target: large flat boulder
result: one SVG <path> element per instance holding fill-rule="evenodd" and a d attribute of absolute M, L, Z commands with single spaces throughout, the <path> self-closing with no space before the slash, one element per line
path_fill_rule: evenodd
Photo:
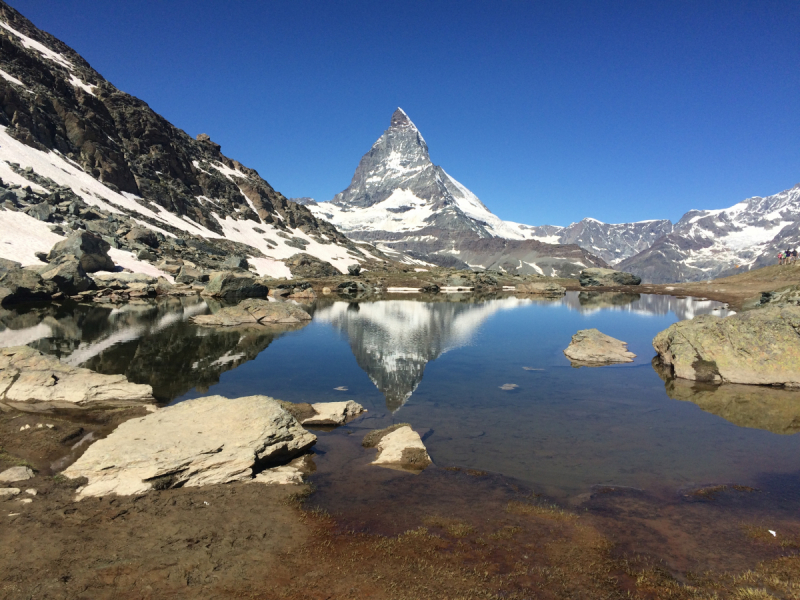
<path fill-rule="evenodd" d="M 662 363 L 670 367 L 674 376 L 685 379 L 717 383 L 727 382 L 732 383 L 800 387 L 800 307 L 778 305 L 720 318 L 704 314 L 691 320 L 677 322 L 655 336 L 653 345 Z"/>
<path fill-rule="evenodd" d="M 108 253 L 111 245 L 95 233 L 84 231 L 76 231 L 65 239 L 55 244 L 48 254 L 48 261 L 57 262 L 69 256 L 73 257 L 79 261 L 80 265 L 86 273 L 93 273 L 99 271 L 111 271 L 116 268 Z"/>
<path fill-rule="evenodd" d="M 212 273 L 201 295 L 206 296 L 229 298 L 227 297 L 250 298 L 263 298 L 267 296 L 269 289 L 263 282 L 252 276 L 244 274 L 238 274 L 231 272 L 222 271 Z"/>
<path fill-rule="evenodd" d="M 0 349 L 0 401 L 7 403 L 47 403 L 53 407 L 128 406 L 154 402 L 151 386 L 132 383 L 123 375 L 103 375 L 87 369 L 66 365 L 53 356 L 45 355 L 27 345 Z"/>
<path fill-rule="evenodd" d="M 361 405 L 351 400 L 340 402 L 314 403 L 310 405 L 315 414 L 302 418 L 301 422 L 303 425 L 322 426 L 340 426 L 353 419 L 362 413 L 367 411 Z"/>
<path fill-rule="evenodd" d="M 362 442 L 363 447 L 378 449 L 378 455 L 372 463 L 380 466 L 419 473 L 432 463 L 425 447 L 418 433 L 413 430 L 409 424 L 397 424 L 384 429 L 372 431 L 367 434 Z"/>
<path fill-rule="evenodd" d="M 210 315 L 198 315 L 191 318 L 192 322 L 198 325 L 220 327 L 256 327 L 272 325 L 293 325 L 306 323 L 311 320 L 311 316 L 301 308 L 294 304 L 283 302 L 272 302 L 260 299 L 247 299 L 235 306 L 223 308 Z"/>
<path fill-rule="evenodd" d="M 157 411 L 145 417 L 126 421 L 106 438 L 96 442 L 72 465 L 62 473 L 69 478 L 87 477 L 89 483 L 79 490 L 79 497 L 141 494 L 150 490 L 186 486 L 191 487 L 253 480 L 255 471 L 288 463 L 291 459 L 309 449 L 316 442 L 316 436 L 308 432 L 274 399 L 264 396 L 252 396 L 230 399 L 218 395 L 183 402 Z"/>
<path fill-rule="evenodd" d="M 627 350 L 627 343 L 607 335 L 594 328 L 579 331 L 572 336 L 571 343 L 563 352 L 570 360 L 574 366 L 600 366 L 618 363 L 625 363 L 632 362 L 636 355 Z"/>
<path fill-rule="evenodd" d="M 612 286 L 633 286 L 641 284 L 641 278 L 630 273 L 603 268 L 590 268 L 582 271 L 579 276 L 579 282 L 581 286 L 597 287 Z"/>

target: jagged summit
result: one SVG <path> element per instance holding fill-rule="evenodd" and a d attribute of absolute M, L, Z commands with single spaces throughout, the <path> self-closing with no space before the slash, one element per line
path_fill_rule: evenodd
<path fill-rule="evenodd" d="M 393 114 L 391 120 L 390 127 L 412 127 L 416 129 L 414 124 L 402 108 L 398 107 Z"/>

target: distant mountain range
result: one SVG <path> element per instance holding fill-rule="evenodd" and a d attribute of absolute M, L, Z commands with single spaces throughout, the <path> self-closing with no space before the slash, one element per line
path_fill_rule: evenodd
<path fill-rule="evenodd" d="M 346 236 L 397 250 L 437 264 L 571 277 L 584 267 L 609 265 L 637 274 L 649 283 L 704 280 L 770 264 L 779 250 L 800 245 L 800 186 L 766 198 L 752 198 L 725 210 L 689 211 L 676 225 L 667 219 L 607 225 L 590 217 L 565 227 L 547 225 L 533 226 L 500 220 L 472 192 L 431 162 L 426 141 L 405 112 L 398 108 L 392 116 L 390 126 L 360 161 L 349 187 L 328 202 L 316 202 L 309 198 L 298 199 L 317 216 L 336 225 Z"/>

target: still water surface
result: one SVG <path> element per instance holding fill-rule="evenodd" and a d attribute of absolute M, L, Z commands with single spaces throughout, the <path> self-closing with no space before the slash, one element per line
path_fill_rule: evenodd
<path fill-rule="evenodd" d="M 369 410 L 365 417 L 333 432 L 321 432 L 318 447 L 321 480 L 336 461 L 325 458 L 326 450 L 345 443 L 344 438 L 358 441 L 365 430 L 408 421 L 422 436 L 435 464 L 490 471 L 514 478 L 555 498 L 576 497 L 597 485 L 631 486 L 656 493 L 716 482 L 756 485 L 766 477 L 783 477 L 800 473 L 800 395 L 786 392 L 749 393 L 666 384 L 651 365 L 653 336 L 674 322 L 707 313 L 726 316 L 725 306 L 715 302 L 665 296 L 569 292 L 564 299 L 540 301 L 510 297 L 483 299 L 455 296 L 427 301 L 411 298 L 352 303 L 322 299 L 309 308 L 314 320 L 302 329 L 246 333 L 199 328 L 187 322 L 190 316 L 218 308 L 197 298 L 172 299 L 155 304 L 127 305 L 118 309 L 99 306 L 48 307 L 1 313 L 0 345 L 28 344 L 70 363 L 109 373 L 124 373 L 134 382 L 151 384 L 160 402 L 171 403 L 213 393 L 231 397 L 260 393 L 295 402 L 319 402 L 353 399 Z M 596 368 L 573 368 L 562 352 L 578 329 L 594 328 L 626 342 L 637 357 L 634 363 Z M 369 457 L 362 457 L 349 464 L 350 469 L 368 469 Z"/>

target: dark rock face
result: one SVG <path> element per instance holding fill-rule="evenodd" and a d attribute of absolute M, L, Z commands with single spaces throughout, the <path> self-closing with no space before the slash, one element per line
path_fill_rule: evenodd
<path fill-rule="evenodd" d="M 218 218 L 269 224 L 282 231 L 300 230 L 308 235 L 357 250 L 354 244 L 328 223 L 318 220 L 304 207 L 289 201 L 261 178 L 257 172 L 221 154 L 221 148 L 204 133 L 194 139 L 154 112 L 146 103 L 113 87 L 68 45 L 36 27 L 20 13 L 0 0 L 0 20 L 9 26 L 0 30 L 0 69 L 22 84 L 0 77 L 0 124 L 17 140 L 40 151 L 57 151 L 114 192 L 133 194 L 137 203 L 157 213 L 164 210 L 192 221 L 216 234 L 225 235 Z M 23 165 L 21 175 L 51 191 L 53 198 L 23 208 L 33 217 L 46 222 L 81 221 L 76 225 L 112 239 L 124 238 L 132 251 L 138 252 L 147 246 L 158 258 L 178 246 L 177 239 L 166 244 L 153 232 L 120 221 L 118 212 L 112 227 L 107 227 L 101 210 L 80 206 L 59 205 L 80 195 L 79 184 L 62 190 Z M 203 242 L 215 252 L 198 251 L 207 263 L 209 256 L 246 255 L 262 256 L 261 250 L 211 237 Z M 139 223 L 153 221 L 152 225 L 189 241 L 191 225 L 184 229 L 140 213 L 128 206 L 118 206 L 126 217 L 135 215 Z M 1 190 L 1 202 L 16 208 L 23 196 Z M 29 37 L 56 54 L 43 54 L 26 46 L 21 36 Z"/>
<path fill-rule="evenodd" d="M 341 274 L 334 266 L 311 255 L 303 253 L 297 253 L 284 262 L 289 268 L 291 273 L 294 277 L 307 278 L 319 278 L 335 276 Z"/>
<path fill-rule="evenodd" d="M 259 298 L 266 297 L 269 291 L 267 286 L 252 276 L 240 275 L 229 272 L 218 272 L 211 275 L 202 295 L 207 296 L 228 298 L 232 297 L 245 298 Z"/>
<path fill-rule="evenodd" d="M 97 235 L 86 231 L 77 231 L 64 240 L 55 244 L 48 255 L 48 261 L 57 261 L 68 256 L 73 256 L 78 260 L 82 269 L 87 273 L 91 273 L 103 270 L 108 271 L 114 270 L 115 266 L 108 254 L 110 244 Z"/>
<path fill-rule="evenodd" d="M 579 278 L 579 282 L 581 286 L 599 287 L 606 286 L 633 286 L 641 284 L 641 278 L 630 273 L 622 272 L 609 269 L 598 269 L 587 269 L 581 272 Z"/>
<path fill-rule="evenodd" d="M 223 262 L 222 267 L 226 269 L 241 269 L 245 270 L 249 269 L 249 264 L 245 256 L 230 256 Z"/>
<path fill-rule="evenodd" d="M 94 281 L 90 278 L 82 267 L 79 260 L 74 259 L 69 259 L 54 265 L 50 265 L 41 272 L 41 276 L 44 281 L 52 281 L 64 294 L 72 296 L 94 287 Z"/>
<path fill-rule="evenodd" d="M 350 265 L 346 268 L 348 269 L 348 274 L 352 276 L 358 276 L 361 270 L 361 267 L 358 263 Z"/>

